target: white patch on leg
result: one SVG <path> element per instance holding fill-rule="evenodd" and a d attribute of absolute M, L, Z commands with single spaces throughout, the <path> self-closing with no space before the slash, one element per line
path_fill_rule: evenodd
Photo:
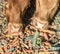
<path fill-rule="evenodd" d="M 43 28 L 44 26 L 45 25 L 37 22 L 37 24 L 36 28 Z"/>

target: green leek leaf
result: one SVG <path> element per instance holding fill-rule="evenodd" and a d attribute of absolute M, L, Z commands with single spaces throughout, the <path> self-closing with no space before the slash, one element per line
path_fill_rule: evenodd
<path fill-rule="evenodd" d="M 33 40 L 33 46 L 36 46 L 37 39 L 39 35 L 39 32 L 36 30 Z"/>

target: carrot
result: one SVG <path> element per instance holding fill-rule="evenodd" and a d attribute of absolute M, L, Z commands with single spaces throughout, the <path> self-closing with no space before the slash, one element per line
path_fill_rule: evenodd
<path fill-rule="evenodd" d="M 27 54 L 27 52 L 23 49 L 24 54 Z"/>
<path fill-rule="evenodd" d="M 9 37 L 15 35 L 13 36 L 17 36 L 19 33 L 17 32 L 15 32 L 10 34 L 4 35 L 9 38 Z"/>
<path fill-rule="evenodd" d="M 2 48 L 0 48 L 0 53 L 3 54 L 4 54 L 4 52 Z"/>
<path fill-rule="evenodd" d="M 44 36 L 47 41 L 48 39 L 48 37 L 46 33 L 44 33 Z"/>
<path fill-rule="evenodd" d="M 49 42 L 45 42 L 46 45 L 51 47 L 51 44 Z"/>
<path fill-rule="evenodd" d="M 21 54 L 21 51 L 17 49 L 15 50 L 19 53 L 17 54 Z"/>
<path fill-rule="evenodd" d="M 40 30 L 40 31 L 51 34 L 55 34 L 55 32 L 49 30 L 41 29 Z"/>
<path fill-rule="evenodd" d="M 29 54 L 34 52 L 31 47 L 29 51 L 28 49 L 27 51 Z"/>

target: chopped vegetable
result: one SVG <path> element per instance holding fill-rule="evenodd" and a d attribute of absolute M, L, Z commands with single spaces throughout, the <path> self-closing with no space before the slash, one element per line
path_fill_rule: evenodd
<path fill-rule="evenodd" d="M 12 52 L 16 49 L 12 48 L 11 48 L 7 51 L 10 52 Z"/>
<path fill-rule="evenodd" d="M 56 51 L 60 50 L 60 47 L 51 47 L 50 50 Z"/>
<path fill-rule="evenodd" d="M 37 44 L 41 44 L 42 42 L 42 41 L 39 37 L 37 40 Z"/>
<path fill-rule="evenodd" d="M 33 40 L 33 46 L 36 46 L 37 39 L 39 35 L 39 32 L 36 30 Z"/>
<path fill-rule="evenodd" d="M 26 42 L 30 40 L 33 40 L 34 36 L 28 36 L 24 38 L 25 43 Z"/>

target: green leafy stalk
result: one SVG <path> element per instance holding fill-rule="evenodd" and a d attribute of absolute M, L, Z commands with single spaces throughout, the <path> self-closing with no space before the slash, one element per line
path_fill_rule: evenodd
<path fill-rule="evenodd" d="M 10 52 L 12 52 L 16 49 L 12 48 L 11 48 L 7 51 Z"/>
<path fill-rule="evenodd" d="M 51 47 L 50 49 L 54 51 L 56 51 L 60 50 L 60 47 Z"/>
<path fill-rule="evenodd" d="M 36 46 L 37 39 L 39 35 L 39 32 L 36 30 L 33 40 L 33 46 Z"/>
<path fill-rule="evenodd" d="M 42 42 L 42 40 L 41 39 L 37 39 L 37 44 L 41 44 Z"/>

